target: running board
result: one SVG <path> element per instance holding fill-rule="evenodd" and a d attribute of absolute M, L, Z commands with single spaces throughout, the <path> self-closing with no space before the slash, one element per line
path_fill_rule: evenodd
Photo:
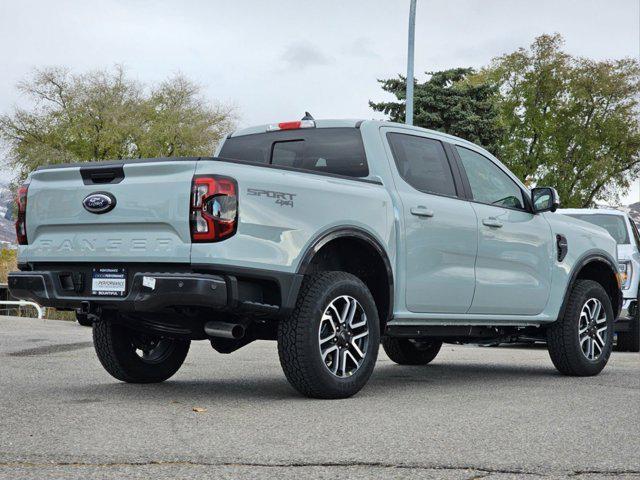
<path fill-rule="evenodd" d="M 491 327 L 469 326 L 457 325 L 459 326 L 431 326 L 395 325 L 391 324 L 386 326 L 385 335 L 390 337 L 401 338 L 432 338 L 436 337 L 483 338 L 494 338 L 503 335 L 506 329 L 503 327 Z"/>
<path fill-rule="evenodd" d="M 417 339 L 435 339 L 449 343 L 464 344 L 468 343 L 486 345 L 495 345 L 503 343 L 524 343 L 546 341 L 546 330 L 540 327 L 486 326 L 468 326 L 463 325 L 451 326 L 420 326 L 398 325 L 388 325 L 385 331 L 385 335 L 396 338 Z"/>

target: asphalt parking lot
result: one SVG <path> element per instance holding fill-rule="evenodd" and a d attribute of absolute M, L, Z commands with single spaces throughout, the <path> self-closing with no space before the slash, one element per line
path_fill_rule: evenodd
<path fill-rule="evenodd" d="M 399 367 L 382 355 L 370 382 L 360 394 L 349 400 L 319 401 L 301 398 L 289 387 L 279 367 L 275 343 L 257 342 L 229 356 L 215 353 L 206 342 L 194 342 L 184 367 L 170 381 L 155 385 L 127 385 L 115 381 L 104 372 L 93 352 L 90 329 L 68 322 L 0 317 L 0 478 L 119 479 L 129 475 L 135 478 L 443 478 L 447 479 L 568 478 L 640 478 L 640 355 L 615 352 L 607 368 L 598 378 L 564 378 L 555 371 L 544 348 L 486 348 L 447 345 L 433 364 L 425 367 Z"/>

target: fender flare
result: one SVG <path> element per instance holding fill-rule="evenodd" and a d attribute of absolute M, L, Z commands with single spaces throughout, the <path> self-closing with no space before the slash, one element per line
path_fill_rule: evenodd
<path fill-rule="evenodd" d="M 618 270 L 617 263 L 612 260 L 609 256 L 603 253 L 587 253 L 578 259 L 575 263 L 570 275 L 569 281 L 565 290 L 563 300 L 557 319 L 560 319 L 564 315 L 570 294 L 581 270 L 587 265 L 594 262 L 606 263 L 610 268 L 614 276 L 617 276 Z M 622 307 L 622 293 L 618 287 L 618 293 L 619 295 L 617 312 L 614 306 L 614 314 L 616 318 L 619 316 L 621 305 Z"/>
<path fill-rule="evenodd" d="M 353 226 L 340 226 L 328 229 L 317 236 L 306 249 L 304 253 L 297 269 L 297 273 L 303 275 L 307 273 L 309 267 L 315 256 L 325 245 L 334 240 L 340 238 L 353 238 L 361 241 L 373 248 L 382 260 L 386 271 L 389 288 L 389 309 L 386 321 L 390 321 L 393 315 L 394 301 L 394 279 L 392 266 L 386 251 L 382 244 L 370 233 L 361 228 Z"/>

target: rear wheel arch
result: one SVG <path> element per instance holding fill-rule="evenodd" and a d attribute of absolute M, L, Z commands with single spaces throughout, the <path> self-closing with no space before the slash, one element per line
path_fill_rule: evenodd
<path fill-rule="evenodd" d="M 338 227 L 329 230 L 318 236 L 305 251 L 297 273 L 305 275 L 309 275 L 324 271 L 343 271 L 353 274 L 362 280 L 371 292 L 376 304 L 381 325 L 381 334 L 385 325 L 391 318 L 393 311 L 394 283 L 392 266 L 385 249 L 379 241 L 371 234 L 365 230 L 357 227 Z"/>

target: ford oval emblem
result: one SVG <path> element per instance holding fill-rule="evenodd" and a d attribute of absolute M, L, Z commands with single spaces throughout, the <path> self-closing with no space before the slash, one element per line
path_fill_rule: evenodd
<path fill-rule="evenodd" d="M 84 208 L 88 211 L 95 214 L 102 214 L 111 211 L 116 205 L 116 200 L 114 196 L 107 192 L 94 192 L 84 198 L 82 203 Z"/>

